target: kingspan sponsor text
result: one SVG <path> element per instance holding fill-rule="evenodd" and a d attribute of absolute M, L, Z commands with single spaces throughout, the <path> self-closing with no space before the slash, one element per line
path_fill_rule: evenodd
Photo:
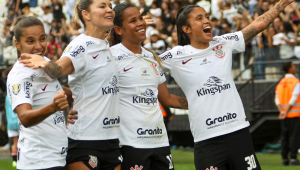
<path fill-rule="evenodd" d="M 218 92 L 220 93 L 224 90 L 230 89 L 231 87 L 229 83 L 228 84 L 220 85 L 214 87 L 208 88 L 202 88 L 198 90 L 197 91 L 197 95 L 199 96 L 203 96 L 209 94 L 213 95 Z"/>

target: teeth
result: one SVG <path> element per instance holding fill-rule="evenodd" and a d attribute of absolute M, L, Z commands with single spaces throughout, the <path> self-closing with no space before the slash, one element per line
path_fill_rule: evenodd
<path fill-rule="evenodd" d="M 146 29 L 142 29 L 137 32 L 144 32 L 145 30 Z"/>
<path fill-rule="evenodd" d="M 210 28 L 212 27 L 208 26 L 203 29 L 212 29 Z"/>
<path fill-rule="evenodd" d="M 33 53 L 33 54 L 40 55 L 43 53 L 41 52 L 37 53 Z"/>
<path fill-rule="evenodd" d="M 107 17 L 105 18 L 112 19 L 112 17 L 111 17 Z"/>

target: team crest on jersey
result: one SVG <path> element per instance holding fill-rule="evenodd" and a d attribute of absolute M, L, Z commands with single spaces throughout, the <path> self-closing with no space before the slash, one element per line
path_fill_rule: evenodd
<path fill-rule="evenodd" d="M 215 55 L 217 58 L 221 58 L 221 59 L 225 56 L 225 52 L 222 50 L 222 46 L 218 47 L 218 46 L 215 48 L 213 48 L 213 51 L 215 51 Z"/>
<path fill-rule="evenodd" d="M 208 170 L 218 170 L 218 168 L 216 166 L 215 169 L 212 165 L 210 168 L 211 169 L 207 168 L 205 169 Z"/>
<path fill-rule="evenodd" d="M 141 166 L 135 165 L 135 167 L 131 167 L 130 170 L 142 170 L 143 168 L 142 164 Z"/>
<path fill-rule="evenodd" d="M 97 157 L 92 155 L 88 155 L 90 156 L 89 163 L 89 165 L 93 168 L 97 167 L 98 161 Z"/>
<path fill-rule="evenodd" d="M 21 84 L 16 84 L 12 86 L 13 90 L 13 94 L 17 95 L 19 92 L 21 88 Z"/>
<path fill-rule="evenodd" d="M 156 75 L 158 76 L 159 74 L 159 72 L 157 68 L 157 64 L 153 63 L 151 63 L 150 66 L 152 67 L 153 71 L 155 74 Z"/>

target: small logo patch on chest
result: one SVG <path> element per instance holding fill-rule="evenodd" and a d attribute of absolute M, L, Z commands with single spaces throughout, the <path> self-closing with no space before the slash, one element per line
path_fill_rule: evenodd
<path fill-rule="evenodd" d="M 217 48 L 213 48 L 213 51 L 215 51 L 215 55 L 217 58 L 221 58 L 221 59 L 225 56 L 225 52 L 222 50 L 222 46 L 217 47 L 219 46 L 215 47 Z"/>

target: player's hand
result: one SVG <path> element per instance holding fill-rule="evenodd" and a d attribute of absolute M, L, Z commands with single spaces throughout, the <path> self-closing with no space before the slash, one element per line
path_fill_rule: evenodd
<path fill-rule="evenodd" d="M 144 16 L 143 17 L 143 18 L 145 21 L 147 25 L 155 24 L 153 19 L 150 17 L 152 16 L 146 15 Z M 144 11 L 144 9 L 142 9 L 139 11 L 140 13 L 141 16 Z"/>
<path fill-rule="evenodd" d="M 20 63 L 23 63 L 25 67 L 29 67 L 35 69 L 41 68 L 45 68 L 48 64 L 48 61 L 45 60 L 44 57 L 43 57 L 39 55 L 24 53 L 21 54 Z"/>
<path fill-rule="evenodd" d="M 280 113 L 278 117 L 278 118 L 282 120 L 286 118 L 287 112 L 285 111 L 280 111 Z"/>
<path fill-rule="evenodd" d="M 73 120 L 77 120 L 78 118 L 77 114 L 78 116 L 78 112 L 73 110 L 73 108 L 71 108 L 68 114 L 68 118 L 67 122 L 70 124 L 74 124 L 76 122 Z"/>
<path fill-rule="evenodd" d="M 67 109 L 69 105 L 68 106 L 67 96 L 66 96 L 64 91 L 60 91 L 62 92 L 58 92 L 55 96 L 53 102 L 53 106 L 55 111 L 63 110 Z"/>

